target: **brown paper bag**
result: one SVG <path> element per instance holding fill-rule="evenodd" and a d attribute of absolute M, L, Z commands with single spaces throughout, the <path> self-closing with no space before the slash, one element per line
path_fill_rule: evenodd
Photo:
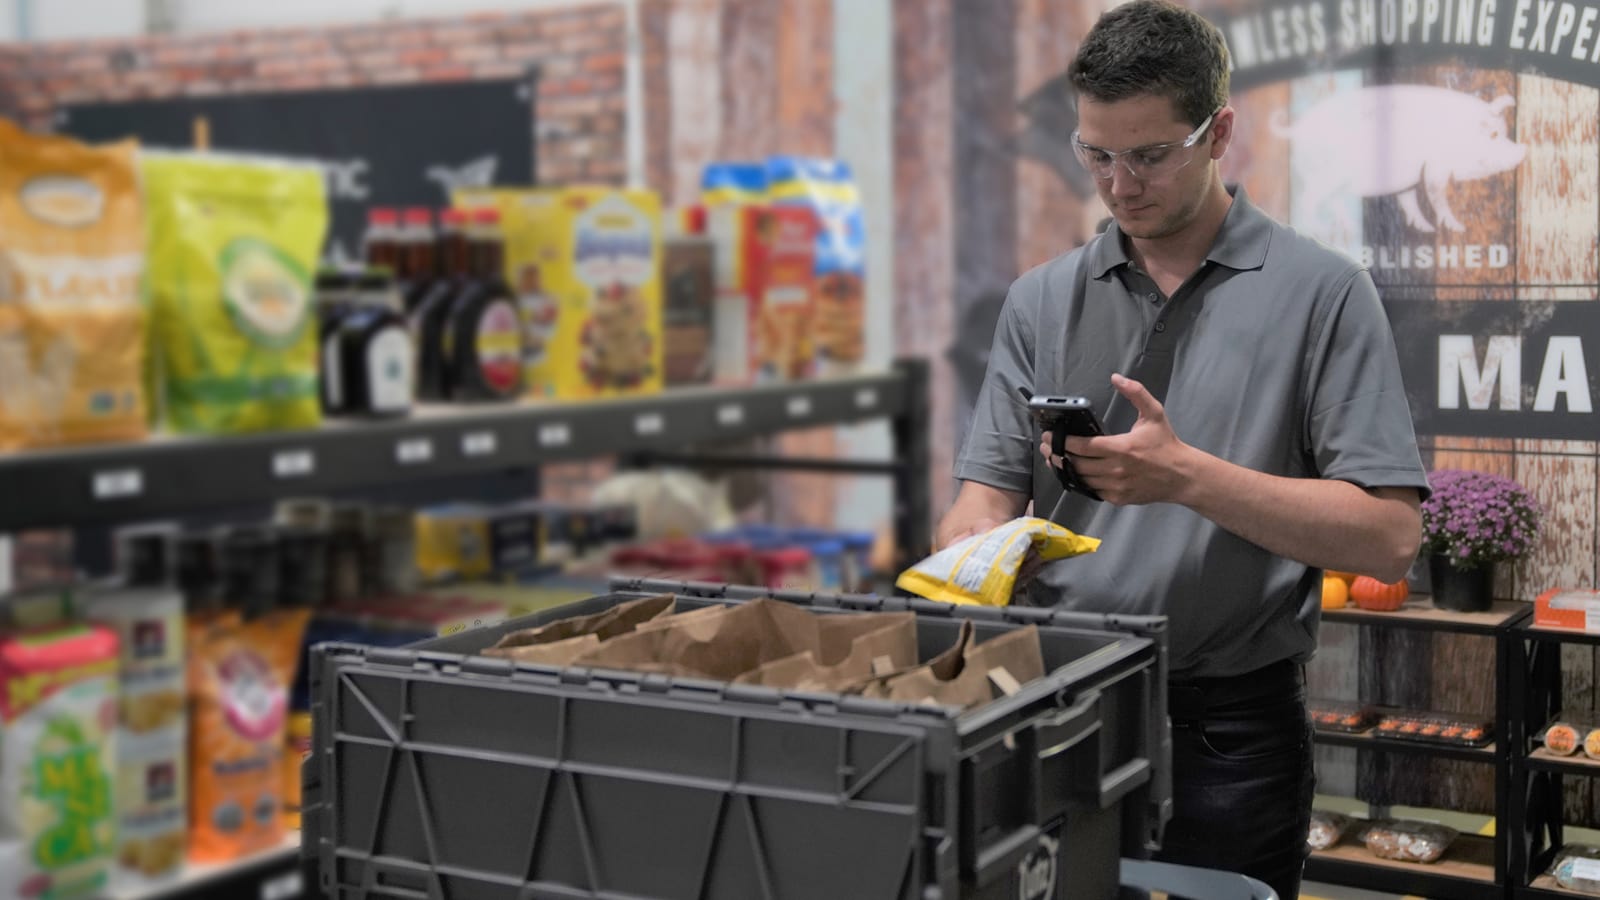
<path fill-rule="evenodd" d="M 1017 629 L 976 645 L 972 644 L 972 623 L 965 622 L 955 645 L 928 664 L 872 683 L 864 693 L 868 696 L 913 703 L 924 703 L 970 709 L 994 700 L 995 693 L 990 677 L 991 670 L 1002 670 L 1020 685 L 1044 675 L 1041 645 L 1036 625 Z"/>
<path fill-rule="evenodd" d="M 597 614 L 559 620 L 539 627 L 508 633 L 492 647 L 485 650 L 485 655 L 546 664 L 565 665 L 578 655 L 599 645 L 602 641 L 631 632 L 641 625 L 663 616 L 670 615 L 675 607 L 675 597 L 669 593 L 623 603 Z"/>
<path fill-rule="evenodd" d="M 918 650 L 915 615 L 907 613 L 853 615 L 827 615 L 818 617 L 818 643 L 816 648 L 766 663 L 737 677 L 735 683 L 803 690 L 854 692 L 862 688 L 882 669 L 896 671 L 916 666 Z"/>
<path fill-rule="evenodd" d="M 907 629 L 914 644 L 914 614 L 820 615 L 781 601 L 762 599 L 714 610 L 709 609 L 663 619 L 633 633 L 606 642 L 573 662 L 584 666 L 618 668 L 731 681 L 766 664 L 807 653 L 818 666 L 837 666 L 849 659 L 860 639 L 886 629 Z M 892 647 L 899 639 L 886 635 L 861 646 L 870 673 L 871 656 L 889 653 L 900 659 L 906 654 Z"/>

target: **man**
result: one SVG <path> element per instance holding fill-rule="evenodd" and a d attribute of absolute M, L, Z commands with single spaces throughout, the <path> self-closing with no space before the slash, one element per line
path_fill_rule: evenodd
<path fill-rule="evenodd" d="M 1370 275 L 1353 261 L 1275 222 L 1222 182 L 1218 167 L 1234 135 L 1235 111 L 1228 106 L 1228 58 L 1221 33 L 1199 16 L 1163 0 L 1133 0 L 1106 13 L 1087 36 L 1069 70 L 1080 112 L 1075 146 L 1114 222 L 1087 244 L 1020 277 L 1008 293 L 969 434 L 955 467 L 962 489 L 937 531 L 941 546 L 1024 513 L 1028 506 L 1078 532 L 1104 539 L 1097 553 L 1043 566 L 1027 591 L 1031 602 L 1080 610 L 1169 616 L 1175 803 L 1160 858 L 1251 874 L 1288 899 L 1298 895 L 1313 782 L 1303 666 L 1315 647 L 1322 569 L 1360 572 L 1390 583 L 1404 578 L 1420 544 L 1420 502 L 1427 490 L 1391 333 Z M 1049 435 L 1040 435 L 1020 392 L 1086 395 L 1106 420 L 1108 436 L 1066 439 L 1067 461 L 1052 456 Z M 1069 462 L 1104 502 L 1060 492 L 1053 468 Z"/>

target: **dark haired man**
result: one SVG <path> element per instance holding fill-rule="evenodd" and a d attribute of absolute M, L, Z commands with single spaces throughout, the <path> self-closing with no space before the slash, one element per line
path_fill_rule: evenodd
<path fill-rule="evenodd" d="M 1199 15 L 1164 0 L 1133 0 L 1105 13 L 1086 38 L 1069 70 L 1080 114 L 1074 150 L 1095 181 L 1114 222 L 1087 244 L 1018 278 L 1007 295 L 970 432 L 954 469 L 963 486 L 939 528 L 940 546 L 1033 509 L 1083 534 L 1104 539 L 1098 553 L 1044 566 L 1029 588 L 1027 601 L 1077 610 L 1168 615 L 1171 652 L 1170 712 L 1174 730 L 1174 817 L 1165 834 L 1161 859 L 1250 873 L 1290 899 L 1298 894 L 1313 785 L 1303 666 L 1315 646 L 1322 569 L 1362 572 L 1392 583 L 1404 577 L 1421 541 L 1419 504 L 1427 490 L 1389 325 L 1368 272 L 1347 258 L 1271 219 L 1221 180 L 1219 165 L 1234 135 L 1235 112 L 1228 104 L 1228 58 L 1222 35 Z M 1106 420 L 1108 436 L 1066 440 L 1067 461 L 1105 502 L 1060 492 L 1053 469 L 1062 465 L 1033 422 L 1019 391 L 1087 395 Z"/>

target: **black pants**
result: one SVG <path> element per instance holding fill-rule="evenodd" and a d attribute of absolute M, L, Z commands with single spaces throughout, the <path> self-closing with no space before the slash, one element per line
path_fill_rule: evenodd
<path fill-rule="evenodd" d="M 1266 882 L 1285 900 L 1297 899 L 1307 850 L 1306 843 L 1314 785 L 1311 726 L 1306 711 L 1303 667 L 1285 660 L 1243 676 L 1178 683 L 1169 686 L 1173 737 L 1174 816 L 1165 833 L 1158 860 L 1242 873 Z"/>

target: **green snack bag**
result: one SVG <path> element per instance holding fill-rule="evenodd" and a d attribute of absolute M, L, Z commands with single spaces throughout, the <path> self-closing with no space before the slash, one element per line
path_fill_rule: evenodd
<path fill-rule="evenodd" d="M 152 316 L 153 378 L 165 426 L 181 433 L 231 433 L 313 427 L 321 421 L 313 276 L 330 220 L 322 175 L 315 167 L 291 162 L 214 153 L 144 153 L 141 166 L 150 218 L 146 289 Z"/>

